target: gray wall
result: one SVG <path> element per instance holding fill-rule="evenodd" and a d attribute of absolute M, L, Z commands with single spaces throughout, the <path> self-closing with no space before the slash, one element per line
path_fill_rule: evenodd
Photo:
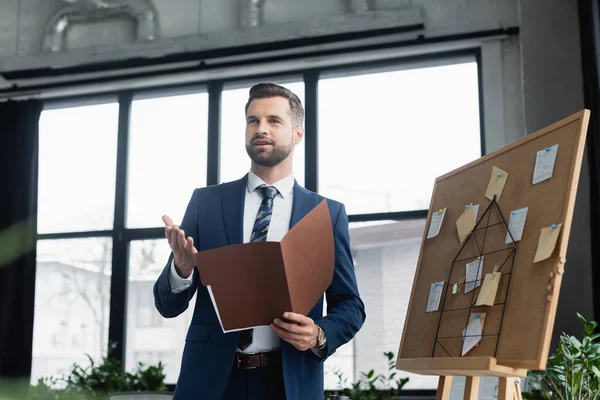
<path fill-rule="evenodd" d="M 521 34 L 523 85 L 527 133 L 531 133 L 584 108 L 577 2 L 566 0 L 522 0 L 521 5 Z M 593 318 L 591 263 L 589 180 L 587 157 L 583 162 L 567 256 L 566 272 L 563 279 L 554 331 L 554 343 L 561 332 L 580 334 L 581 328 L 576 316 L 576 311 L 588 318 Z"/>

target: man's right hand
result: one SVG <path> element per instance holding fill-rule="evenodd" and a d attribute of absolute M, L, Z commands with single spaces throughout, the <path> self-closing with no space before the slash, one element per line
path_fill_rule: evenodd
<path fill-rule="evenodd" d="M 169 216 L 165 215 L 161 218 L 165 224 L 165 234 L 174 256 L 175 268 L 180 277 L 184 278 L 188 278 L 193 272 L 195 265 L 194 255 L 198 252 L 194 246 L 194 242 L 192 237 L 185 237 L 185 232 L 173 223 L 173 222 Z"/>

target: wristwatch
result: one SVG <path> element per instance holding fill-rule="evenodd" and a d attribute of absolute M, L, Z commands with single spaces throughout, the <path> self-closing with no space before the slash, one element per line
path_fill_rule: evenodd
<path fill-rule="evenodd" d="M 318 329 L 317 344 L 315 348 L 317 349 L 321 349 L 324 348 L 325 345 L 327 340 L 324 330 L 318 325 L 316 325 Z"/>

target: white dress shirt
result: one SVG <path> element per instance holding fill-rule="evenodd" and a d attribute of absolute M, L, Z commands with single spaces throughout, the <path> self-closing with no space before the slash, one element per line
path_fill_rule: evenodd
<path fill-rule="evenodd" d="M 277 189 L 278 193 L 273 201 L 272 216 L 267 235 L 267 241 L 280 241 L 288 231 L 292 212 L 294 177 L 292 173 L 285 178 L 271 185 Z M 243 227 L 243 243 L 249 243 L 256 216 L 262 201 L 262 195 L 257 187 L 265 183 L 257 175 L 250 171 L 248 175 L 247 186 L 245 197 Z M 247 353 L 252 353 L 270 351 L 279 349 L 281 345 L 281 339 L 273 332 L 269 326 L 260 326 L 253 329 L 253 343 L 242 352 Z M 192 282 L 191 275 L 187 278 L 182 278 L 178 275 L 172 261 L 169 278 L 173 294 L 178 293 L 190 287 Z"/>

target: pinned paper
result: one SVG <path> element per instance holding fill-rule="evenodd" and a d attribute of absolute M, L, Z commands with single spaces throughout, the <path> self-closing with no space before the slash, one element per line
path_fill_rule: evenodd
<path fill-rule="evenodd" d="M 486 274 L 482 287 L 479 293 L 477 301 L 475 306 L 481 306 L 485 305 L 489 306 L 493 306 L 494 304 L 500 280 L 502 274 L 499 272 L 495 272 Z"/>
<path fill-rule="evenodd" d="M 528 207 L 513 211 L 512 210 L 510 217 L 508 228 L 510 234 L 507 232 L 505 243 L 506 244 L 519 241 L 521 240 L 525 224 L 528 208 Z"/>
<path fill-rule="evenodd" d="M 462 357 L 466 354 L 476 346 L 482 339 L 482 335 L 485 319 L 486 313 L 471 313 L 468 325 L 463 331 L 463 338 Z"/>
<path fill-rule="evenodd" d="M 459 289 L 459 287 L 458 283 L 454 283 L 453 288 L 452 294 L 457 294 Z"/>
<path fill-rule="evenodd" d="M 539 238 L 537 250 L 534 259 L 534 263 L 548 259 L 552 254 L 555 248 L 560 232 L 563 223 L 559 223 L 550 227 L 542 228 L 541 233 Z"/>
<path fill-rule="evenodd" d="M 557 155 L 558 148 L 558 144 L 554 145 L 554 146 L 538 151 L 534 170 L 533 181 L 533 185 L 549 179 L 553 176 L 553 171 Z"/>
<path fill-rule="evenodd" d="M 477 221 L 477 216 L 479 208 L 479 205 L 468 204 L 470 205 L 465 206 L 465 209 L 462 214 L 458 219 L 456 223 L 459 239 L 461 243 L 463 243 L 475 226 Z"/>
<path fill-rule="evenodd" d="M 429 230 L 427 237 L 427 239 L 432 238 L 438 235 L 440 231 L 441 225 L 442 225 L 446 210 L 446 208 L 442 209 L 444 210 L 440 210 L 434 213 L 431 219 Z"/>
<path fill-rule="evenodd" d="M 485 196 L 486 197 L 492 201 L 495 194 L 497 200 L 499 200 L 503 190 L 508 178 L 508 173 L 494 166 L 492 170 L 492 173 Z"/>
<path fill-rule="evenodd" d="M 473 290 L 481 285 L 482 274 L 484 257 L 483 256 L 470 263 L 466 263 L 466 279 L 464 291 L 465 294 Z"/>
<path fill-rule="evenodd" d="M 431 285 L 429 295 L 426 312 L 433 312 L 438 310 L 441 297 L 444 286 L 444 281 L 440 282 L 436 282 Z"/>

